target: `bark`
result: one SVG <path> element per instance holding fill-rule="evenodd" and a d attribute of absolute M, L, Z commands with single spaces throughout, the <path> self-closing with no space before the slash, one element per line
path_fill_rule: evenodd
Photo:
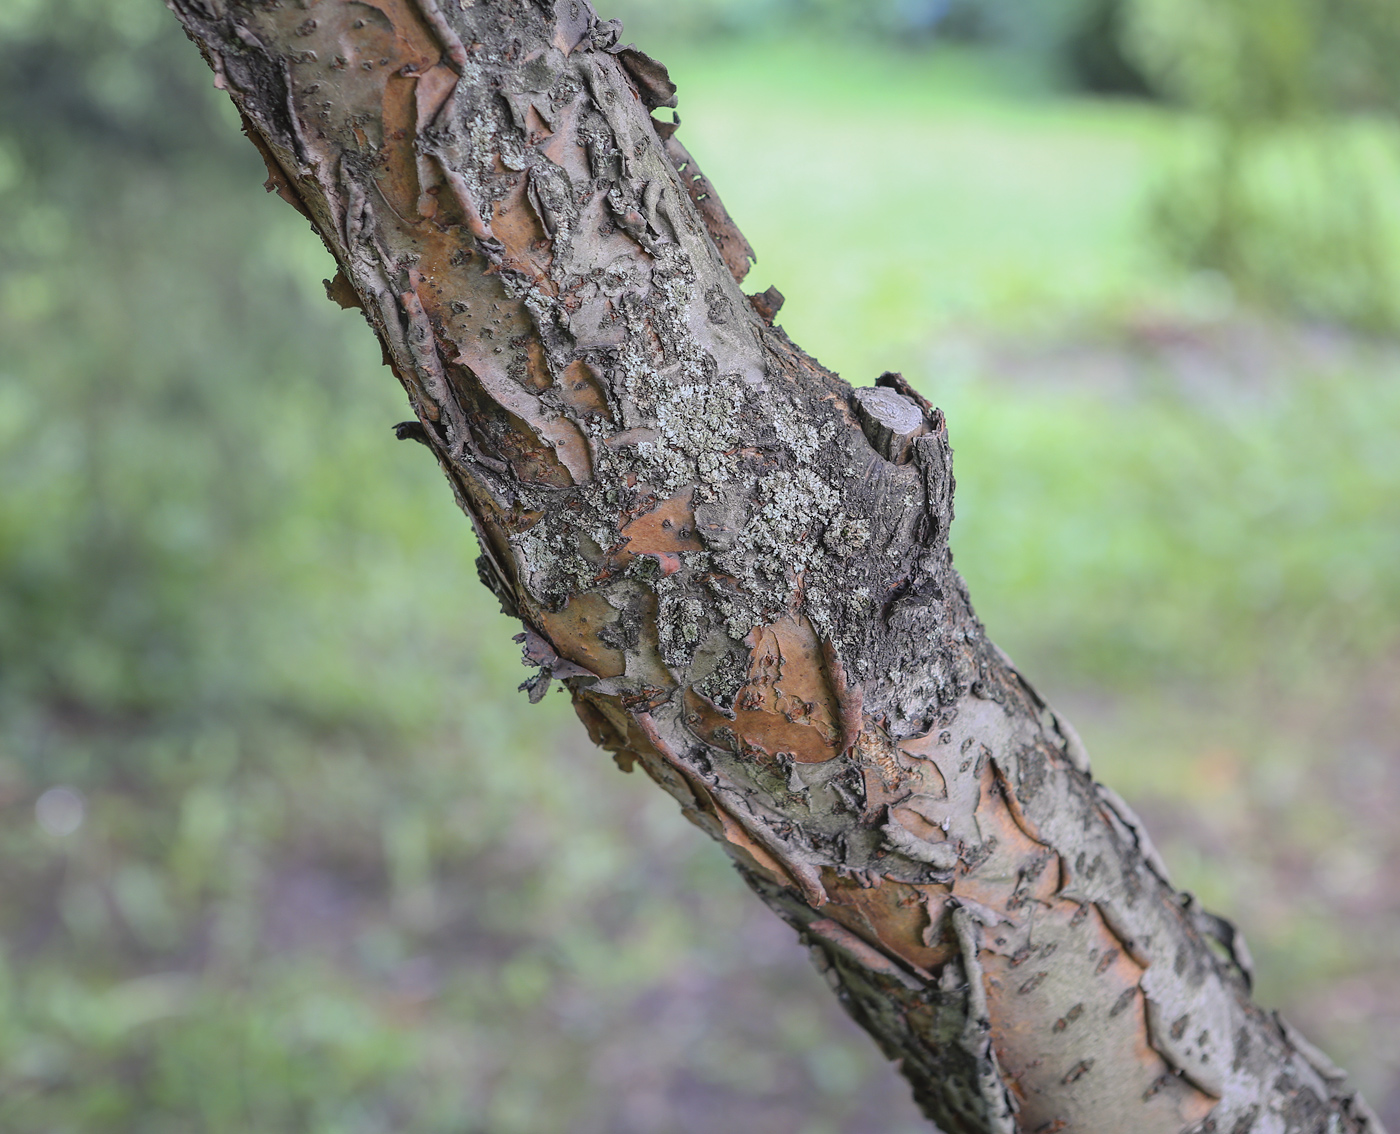
<path fill-rule="evenodd" d="M 593 739 L 670 791 L 690 819 L 723 844 L 756 894 L 797 930 L 844 1006 L 901 1068 L 926 1114 L 950 1134 L 1001 1132 L 1380 1131 L 1378 1122 L 1322 1055 L 1249 998 L 1249 962 L 1237 933 L 1173 888 L 1139 821 L 1115 793 L 1094 781 L 1077 736 L 985 635 L 947 550 L 954 486 L 945 419 L 895 374 L 854 391 L 771 325 L 780 295 L 746 296 L 738 287 L 753 254 L 667 121 L 650 113 L 676 101 L 667 72 L 577 0 L 169 0 L 240 111 L 270 170 L 269 186 L 307 215 L 340 266 L 329 294 L 363 309 L 418 417 L 400 429 L 430 446 L 479 535 L 481 577 L 522 625 L 532 700 L 562 679 Z"/>

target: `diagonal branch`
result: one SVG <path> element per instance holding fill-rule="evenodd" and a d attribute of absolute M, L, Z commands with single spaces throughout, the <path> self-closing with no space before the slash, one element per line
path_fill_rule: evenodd
<path fill-rule="evenodd" d="M 848 1010 L 900 1064 L 925 1112 L 951 1134 L 1022 1131 L 1379 1131 L 1379 1124 L 1304 1041 L 1249 1001 L 1247 963 L 1231 928 L 1173 890 L 1138 821 L 1115 794 L 1094 783 L 1079 740 L 982 632 L 947 548 L 954 482 L 945 420 L 894 374 L 854 391 L 770 324 L 781 296 L 746 297 L 737 286 L 753 254 L 669 124 L 650 117 L 676 95 L 664 67 L 628 45 L 581 0 L 279 0 L 169 0 L 268 159 L 270 185 L 308 216 L 340 267 L 330 294 L 361 307 L 409 398 L 426 441 L 478 531 L 481 577 L 523 625 L 535 699 L 553 678 L 565 681 L 593 740 L 654 778 L 729 853 L 754 891 L 797 930 Z"/>

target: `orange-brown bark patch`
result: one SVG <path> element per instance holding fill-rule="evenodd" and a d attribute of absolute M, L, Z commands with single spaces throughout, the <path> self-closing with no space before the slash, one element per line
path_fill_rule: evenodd
<path fill-rule="evenodd" d="M 558 383 L 559 397 L 579 416 L 597 415 L 612 424 L 613 416 L 603 391 L 600 377 L 591 365 L 582 360 L 575 360 L 565 367 Z"/>
<path fill-rule="evenodd" d="M 548 235 L 528 198 L 525 175 L 519 174 L 509 192 L 496 205 L 490 222 L 492 234 L 504 244 L 508 255 L 512 259 L 534 265 L 536 244 L 542 246 L 547 242 Z M 535 275 L 540 270 L 536 264 Z"/>
<path fill-rule="evenodd" d="M 376 31 L 377 21 L 365 21 L 365 28 L 349 30 L 346 36 L 350 67 L 358 69 L 363 81 L 371 80 L 381 84 L 378 109 L 380 137 L 372 140 L 381 150 L 376 182 L 390 208 L 403 217 L 416 215 L 420 190 L 414 146 L 419 115 L 417 92 L 418 80 L 400 73 L 404 64 L 421 58 L 430 48 L 417 21 L 404 17 L 402 6 L 385 4 L 383 8 L 393 22 L 393 30 Z"/>
<path fill-rule="evenodd" d="M 752 647 L 749 681 L 736 699 L 736 710 L 770 718 L 766 723 L 776 737 L 785 737 L 788 743 L 772 750 L 789 752 L 800 763 L 823 762 L 837 754 L 840 709 L 823 674 L 821 643 L 806 617 L 788 617 L 751 635 Z"/>
<path fill-rule="evenodd" d="M 603 645 L 597 633 L 616 619 L 617 613 L 599 593 L 575 595 L 560 612 L 541 611 L 536 614 L 542 629 L 560 656 L 604 678 L 621 676 L 625 668 L 625 656 L 622 651 Z"/>
<path fill-rule="evenodd" d="M 799 763 L 823 763 L 839 754 L 839 707 L 824 676 L 820 641 L 806 617 L 788 616 L 776 623 L 755 629 L 748 638 L 751 649 L 748 680 L 735 697 L 732 720 L 698 695 L 688 694 L 687 707 L 692 725 L 699 735 L 713 743 L 723 743 L 715 734 L 722 728 L 734 734 L 744 752 L 773 758 L 783 756 Z"/>
<path fill-rule="evenodd" d="M 538 393 L 548 388 L 554 383 L 550 375 L 543 345 L 533 337 L 525 348 L 525 360 L 522 384 L 532 391 Z"/>
<path fill-rule="evenodd" d="M 920 987 L 918 981 L 898 966 L 885 954 L 841 923 L 829 917 L 814 920 L 807 925 L 807 932 L 813 937 L 834 948 L 853 960 L 869 973 L 879 975 L 896 982 L 911 990 L 916 990 Z"/>
<path fill-rule="evenodd" d="M 946 895 L 946 888 L 914 885 L 885 878 L 877 878 L 873 886 L 865 886 L 860 879 L 841 875 L 829 868 L 822 871 L 822 883 L 830 901 L 824 912 L 891 955 L 896 956 L 927 979 L 957 953 L 956 944 L 928 946 L 925 942 L 929 919 L 927 890 L 935 893 L 939 899 Z"/>
<path fill-rule="evenodd" d="M 703 550 L 703 546 L 694 533 L 695 521 L 692 506 L 692 491 L 688 489 L 678 495 L 663 501 L 650 511 L 636 518 L 623 527 L 621 533 L 628 542 L 624 553 L 630 556 L 645 554 L 677 554 L 682 552 Z"/>
<path fill-rule="evenodd" d="M 890 817 L 909 833 L 924 841 L 933 843 L 945 841 L 945 832 L 925 815 L 914 807 L 900 804 L 890 808 L 889 813 Z"/>
<path fill-rule="evenodd" d="M 1018 922 L 1027 916 L 1030 907 L 1042 907 L 1054 901 L 1059 882 L 1057 856 L 1046 846 L 1027 835 L 1007 806 L 989 760 L 981 775 L 981 803 L 976 812 L 977 828 L 989 853 L 973 857 L 974 866 L 960 865 L 954 887 L 955 894 L 969 898 Z"/>

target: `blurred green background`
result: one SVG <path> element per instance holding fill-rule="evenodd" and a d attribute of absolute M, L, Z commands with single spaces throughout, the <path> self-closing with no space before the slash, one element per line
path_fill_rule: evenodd
<path fill-rule="evenodd" d="M 527 706 L 513 630 L 475 579 L 470 531 L 424 450 L 392 440 L 405 403 L 364 325 L 323 298 L 330 261 L 301 219 L 259 187 L 264 174 L 194 50 L 156 0 L 0 0 L 0 1128 L 8 1134 L 684 1134 L 910 1134 L 922 1128 L 898 1079 L 841 1013 L 794 941 L 658 791 L 589 748 L 563 696 Z M 1099 774 L 1143 810 L 1180 884 L 1241 923 L 1259 960 L 1259 990 L 1347 1067 L 1393 1125 L 1400 1112 L 1400 341 L 1396 335 L 1400 12 L 1390 0 L 638 0 L 611 10 L 679 79 L 685 139 L 761 255 L 748 287 L 776 284 L 789 298 L 779 319 L 798 341 L 857 385 L 899 368 L 948 412 L 958 463 L 957 558 L 990 631 L 1085 734 Z"/>

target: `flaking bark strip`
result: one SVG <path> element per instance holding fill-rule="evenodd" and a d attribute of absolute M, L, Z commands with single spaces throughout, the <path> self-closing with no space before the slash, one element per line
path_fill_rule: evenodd
<path fill-rule="evenodd" d="M 968 909 L 959 906 L 952 911 L 951 920 L 959 948 L 960 959 L 967 984 L 967 1009 L 962 1042 L 979 1067 L 977 1084 L 986 1112 L 986 1129 L 994 1134 L 1016 1134 L 1013 1104 L 1003 1080 L 993 1047 L 983 970 L 979 959 L 980 945 L 978 928 Z"/>
<path fill-rule="evenodd" d="M 442 12 L 435 0 L 415 0 L 423 17 L 440 41 L 452 65 L 460 72 L 465 68 L 468 58 L 466 50 L 461 40 Z"/>
<path fill-rule="evenodd" d="M 807 930 L 813 936 L 821 940 L 827 947 L 839 950 L 852 962 L 869 972 L 883 976 L 902 985 L 911 991 L 918 992 L 926 987 L 926 980 L 911 974 L 840 924 L 830 919 L 820 918 L 807 923 Z"/>
<path fill-rule="evenodd" d="M 703 173 L 690 153 L 671 130 L 664 139 L 664 152 L 678 175 L 688 198 L 696 208 L 722 260 L 736 282 L 742 282 L 756 258 L 756 254 L 729 214 L 713 185 Z"/>

